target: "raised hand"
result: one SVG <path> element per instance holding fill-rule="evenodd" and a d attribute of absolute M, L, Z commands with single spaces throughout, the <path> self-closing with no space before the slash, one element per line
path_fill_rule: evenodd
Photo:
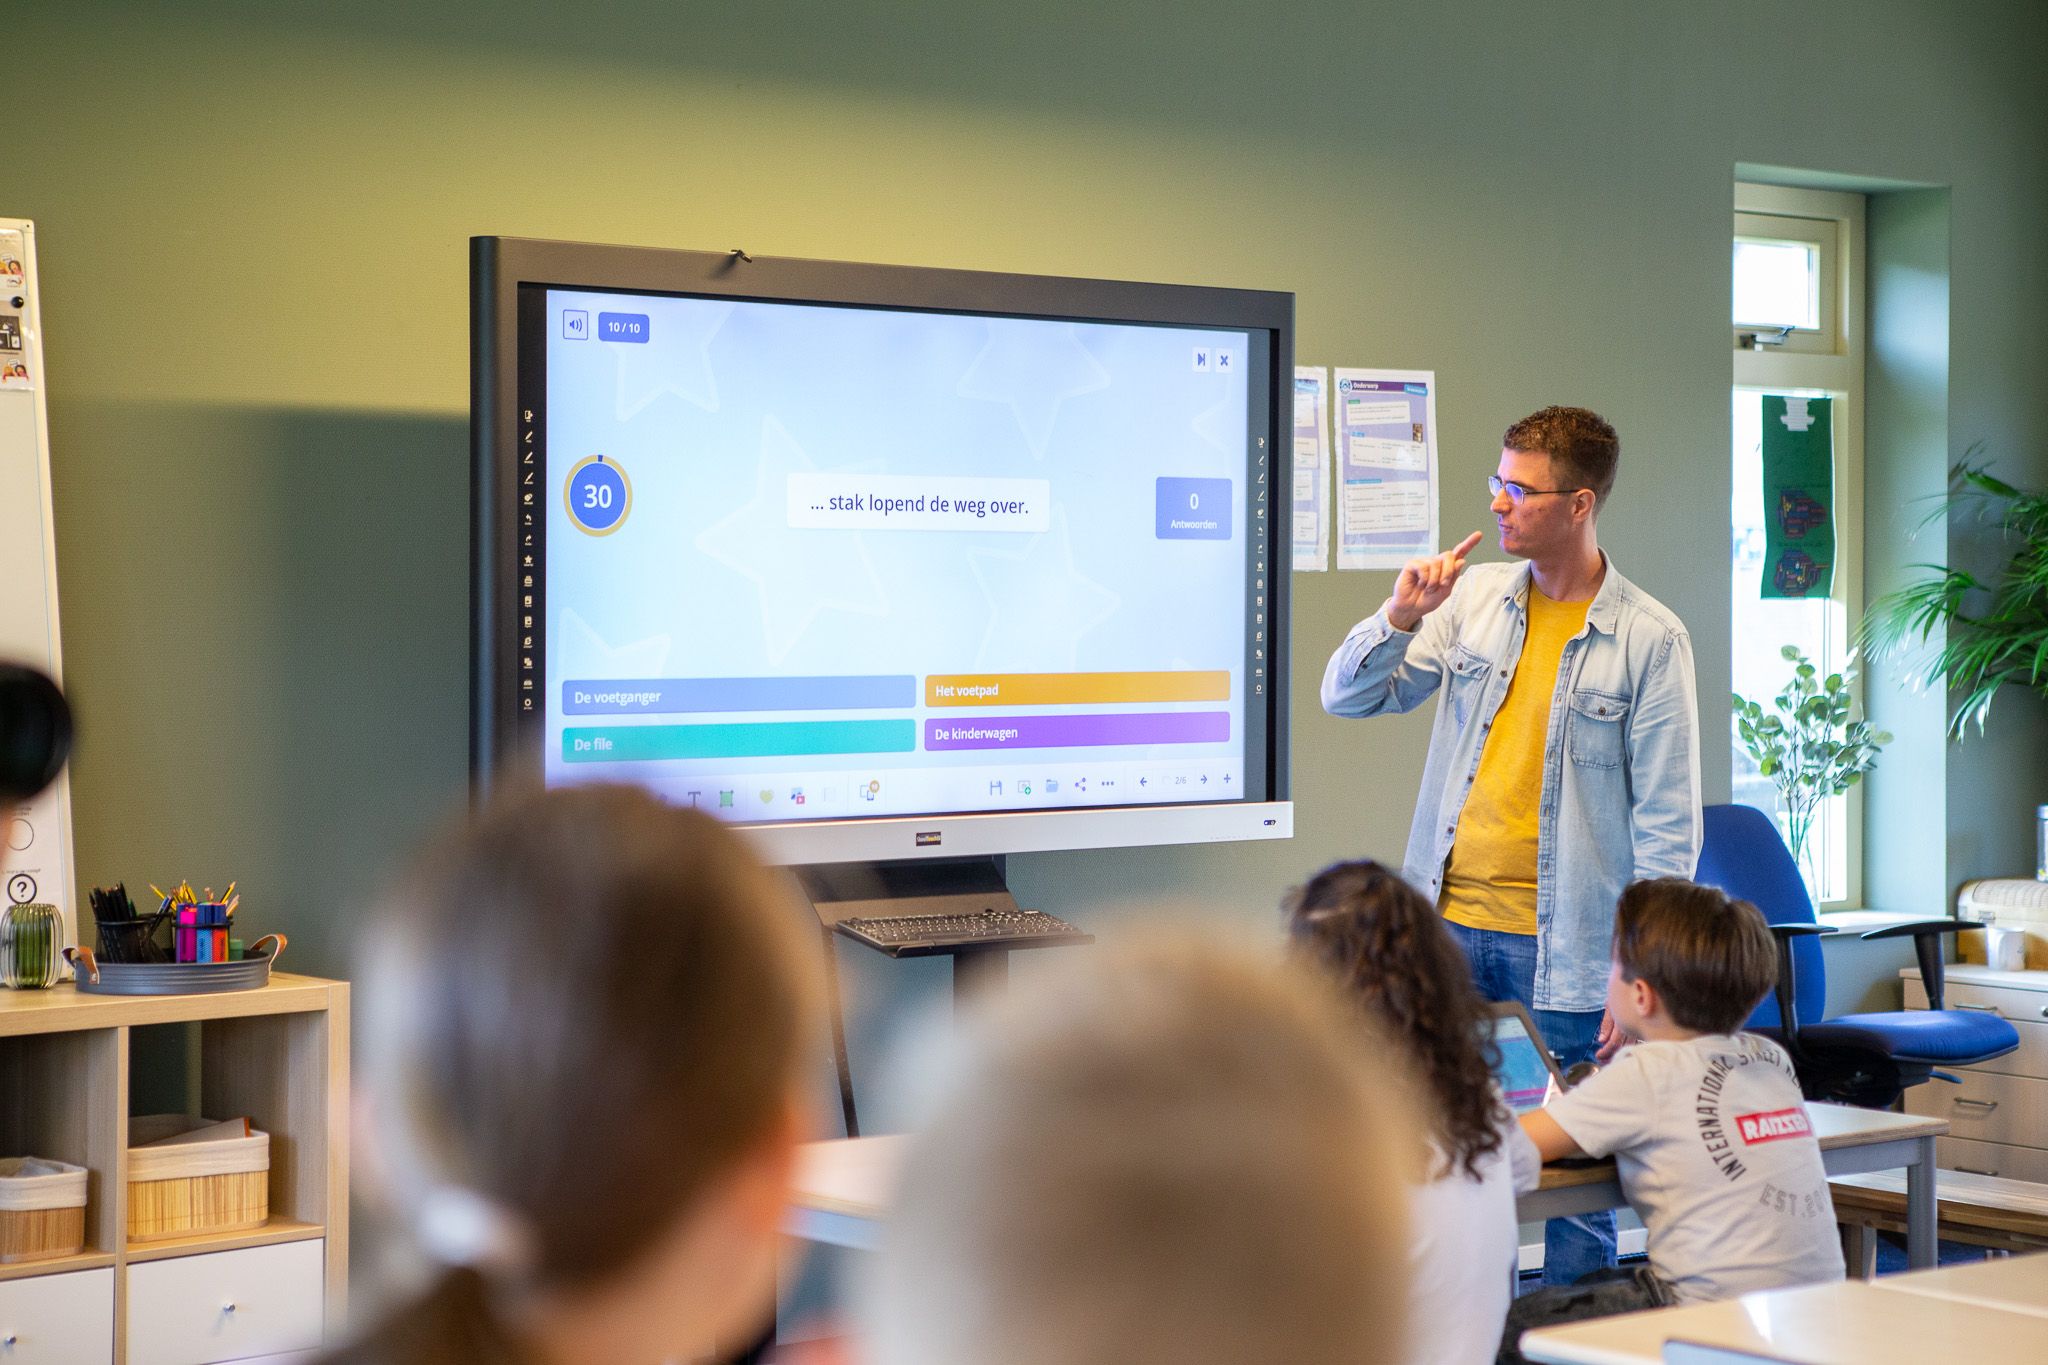
<path fill-rule="evenodd" d="M 1413 631 L 1422 618 L 1446 601 L 1466 567 L 1466 557 L 1481 541 L 1483 533 L 1475 531 L 1452 549 L 1437 555 L 1411 559 L 1401 569 L 1386 608 L 1388 622 L 1402 631 Z"/>

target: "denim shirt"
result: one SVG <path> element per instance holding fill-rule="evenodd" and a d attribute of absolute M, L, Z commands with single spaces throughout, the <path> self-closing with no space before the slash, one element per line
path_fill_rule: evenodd
<path fill-rule="evenodd" d="M 1563 646 L 1549 717 L 1538 818 L 1536 1008 L 1590 1012 L 1604 1007 L 1614 912 L 1620 892 L 1635 878 L 1694 875 L 1702 843 L 1698 719 L 1689 633 L 1673 613 L 1621 576 L 1610 559 L 1581 631 Z M 1448 599 L 1410 633 L 1392 627 L 1383 610 L 1356 626 L 1330 659 L 1321 688 L 1322 705 L 1334 716 L 1361 717 L 1411 711 L 1442 689 L 1404 864 L 1404 876 L 1434 901 L 1490 728 L 1508 690 L 1526 635 L 1530 567 L 1526 562 L 1469 565 Z"/>

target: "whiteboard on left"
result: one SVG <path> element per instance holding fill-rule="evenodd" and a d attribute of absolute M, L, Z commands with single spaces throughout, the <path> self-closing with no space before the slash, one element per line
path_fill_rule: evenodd
<path fill-rule="evenodd" d="M 62 681 L 43 326 L 39 305 L 35 225 L 29 220 L 0 218 L 0 662 L 26 664 Z M 66 942 L 74 941 L 78 924 L 68 774 L 61 773 L 45 791 L 0 818 L 0 894 L 7 903 L 43 902 L 56 906 L 64 921 Z"/>

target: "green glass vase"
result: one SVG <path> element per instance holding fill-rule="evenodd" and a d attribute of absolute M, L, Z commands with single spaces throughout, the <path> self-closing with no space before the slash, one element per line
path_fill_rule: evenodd
<path fill-rule="evenodd" d="M 51 986 L 59 979 L 62 965 L 62 920 L 55 906 L 39 903 L 8 905 L 0 914 L 0 984 L 17 989 L 39 989 Z"/>

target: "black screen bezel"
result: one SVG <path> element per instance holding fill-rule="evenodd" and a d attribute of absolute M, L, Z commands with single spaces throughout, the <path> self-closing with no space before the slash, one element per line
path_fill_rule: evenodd
<path fill-rule="evenodd" d="M 1291 522 L 1275 489 L 1291 486 L 1294 297 L 1291 293 L 824 261 L 498 237 L 471 239 L 471 428 L 472 502 L 471 773 L 480 794 L 504 783 L 540 784 L 545 721 L 543 655 L 521 648 L 521 616 L 545 622 L 545 576 L 522 568 L 522 536 L 531 531 L 536 565 L 544 567 L 546 520 L 538 495 L 530 506 L 520 499 L 544 486 L 545 393 L 521 395 L 521 378 L 544 366 L 545 322 L 520 314 L 550 288 L 1206 328 L 1264 334 L 1262 363 L 1250 375 L 1254 415 L 1263 388 L 1263 504 L 1247 492 L 1247 523 L 1256 554 L 1248 555 L 1246 591 L 1268 622 L 1263 659 L 1253 659 L 1252 623 L 1247 623 L 1245 676 L 1258 691 L 1246 699 L 1246 772 L 1249 780 L 1237 801 L 1282 803 L 1288 795 L 1287 703 Z M 535 469 L 544 476 L 531 486 L 521 480 Z"/>

